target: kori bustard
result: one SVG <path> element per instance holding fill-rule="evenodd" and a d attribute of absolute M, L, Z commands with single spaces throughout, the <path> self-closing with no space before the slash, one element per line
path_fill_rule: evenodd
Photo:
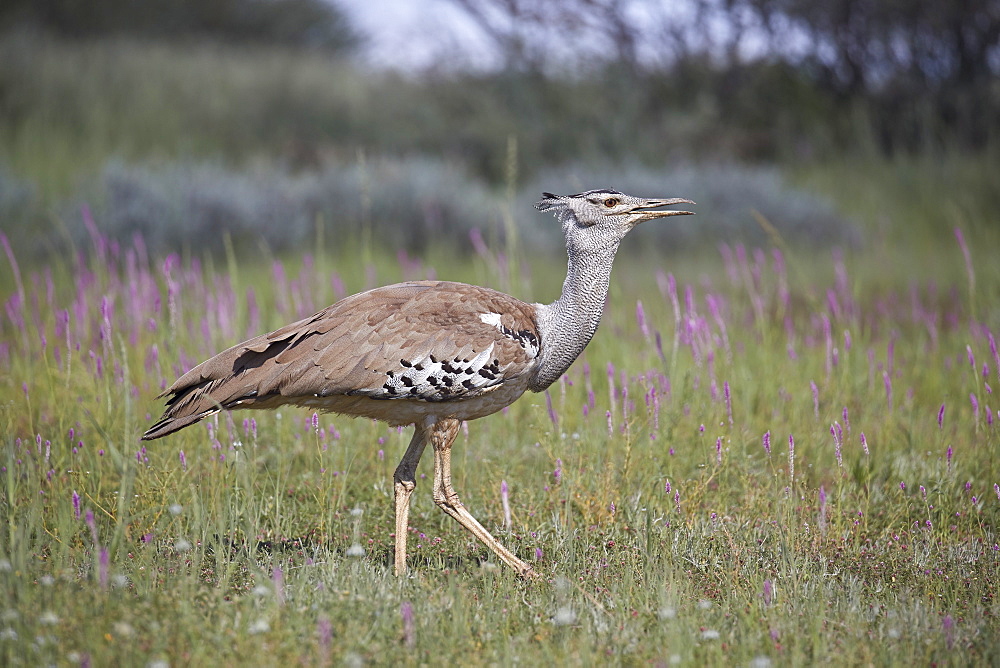
<path fill-rule="evenodd" d="M 499 412 L 527 391 L 542 392 L 565 372 L 594 336 L 604 309 L 614 257 L 623 238 L 641 222 L 692 212 L 656 209 L 674 204 L 694 204 L 687 199 L 646 199 L 603 188 L 564 197 L 545 192 L 535 208 L 552 212 L 562 225 L 568 253 L 568 270 L 560 298 L 551 304 L 530 304 L 489 288 L 444 281 L 416 281 L 390 285 L 347 297 L 307 318 L 239 344 L 203 362 L 180 377 L 160 397 L 169 396 L 164 416 L 141 437 L 147 441 L 175 432 L 223 409 L 273 408 L 288 404 L 348 415 L 379 419 L 394 426 L 415 425 L 415 432 L 394 474 L 395 520 L 395 573 L 405 574 L 409 500 L 415 488 L 415 469 L 428 442 L 434 451 L 433 494 L 434 502 L 523 577 L 537 575 L 531 566 L 499 543 L 464 507 L 451 483 L 451 448 L 462 422 Z"/>

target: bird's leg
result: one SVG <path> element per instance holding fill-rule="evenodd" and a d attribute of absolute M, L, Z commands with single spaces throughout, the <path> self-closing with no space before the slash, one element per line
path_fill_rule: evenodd
<path fill-rule="evenodd" d="M 416 425 L 413 436 L 401 460 L 394 473 L 395 519 L 395 558 L 394 565 L 396 577 L 406 574 L 406 556 L 407 546 L 409 505 L 410 497 L 416 485 L 415 480 L 415 472 L 427 441 L 427 432 L 421 425 Z"/>
<path fill-rule="evenodd" d="M 461 502 L 451 483 L 450 456 L 451 447 L 459 429 L 460 423 L 457 419 L 447 419 L 436 422 L 432 428 L 430 438 L 434 452 L 434 468 L 433 495 L 435 503 L 446 513 L 451 516 L 489 548 L 503 561 L 511 567 L 522 577 L 537 577 L 537 573 L 528 564 L 517 557 L 494 538 L 469 512 Z"/>

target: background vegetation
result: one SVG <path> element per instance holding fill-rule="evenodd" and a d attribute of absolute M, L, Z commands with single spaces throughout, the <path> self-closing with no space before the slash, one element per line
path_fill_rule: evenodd
<path fill-rule="evenodd" d="M 995 261 L 1000 205 L 996 184 L 1000 13 L 995 2 L 945 3 L 841 0 L 825 3 L 691 0 L 679 6 L 615 0 L 453 0 L 479 30 L 483 59 L 455 55 L 427 70 L 376 70 L 359 58 L 365 37 L 335 5 L 305 0 L 144 3 L 6 2 L 0 10 L 0 500 L 0 653 L 4 664 L 173 665 L 216 663 L 654 663 L 658 664 L 997 663 L 998 513 L 999 268 Z M 529 300 L 553 300 L 562 279 L 561 241 L 552 221 L 530 210 L 539 192 L 610 186 L 642 194 L 690 197 L 698 202 L 694 219 L 641 227 L 623 248 L 604 325 L 583 358 L 548 394 L 526 397 L 503 413 L 471 424 L 456 446 L 456 487 L 476 516 L 549 577 L 544 583 L 520 583 L 433 506 L 425 480 L 413 500 L 410 579 L 391 576 L 391 475 L 409 435 L 369 422 L 297 412 L 228 415 L 143 448 L 136 439 L 163 408 L 155 395 L 179 373 L 216 351 L 376 284 L 433 276 L 490 285 Z"/>

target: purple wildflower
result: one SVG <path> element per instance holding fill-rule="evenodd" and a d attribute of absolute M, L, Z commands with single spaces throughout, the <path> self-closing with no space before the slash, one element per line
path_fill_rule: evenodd
<path fill-rule="evenodd" d="M 109 571 L 109 562 L 110 560 L 108 548 L 102 547 L 99 552 L 99 581 L 101 588 L 107 589 Z"/>
<path fill-rule="evenodd" d="M 79 520 L 81 515 L 80 498 L 79 494 L 73 489 L 72 496 L 72 503 L 74 511 L 75 520 Z"/>
<path fill-rule="evenodd" d="M 947 449 L 946 454 L 947 467 L 950 472 L 951 469 L 953 453 L 953 447 L 949 445 Z"/>
<path fill-rule="evenodd" d="M 555 428 L 558 428 L 558 417 L 554 408 L 552 400 L 551 395 L 547 389 L 545 393 L 546 403 L 549 418 Z"/>
<path fill-rule="evenodd" d="M 562 470 L 562 464 L 561 459 L 556 458 L 555 467 L 553 473 L 554 484 L 558 484 L 561 482 Z"/>
<path fill-rule="evenodd" d="M 716 445 L 717 463 L 720 466 L 722 462 L 722 438 L 718 436 Z"/>
<path fill-rule="evenodd" d="M 666 480 L 665 483 L 664 487 L 665 493 L 669 495 L 671 491 L 671 484 L 669 480 Z M 1000 487 L 998 487 L 998 498 L 1000 498 Z"/>
<path fill-rule="evenodd" d="M 542 560 L 543 558 L 543 552 L 542 548 L 536 546 L 535 551 L 535 561 L 538 562 Z"/>
<path fill-rule="evenodd" d="M 938 412 L 937 421 L 939 426 L 939 430 L 943 428 L 943 422 L 945 414 L 945 406 L 943 402 Z"/>
<path fill-rule="evenodd" d="M 863 450 L 866 456 L 870 455 L 867 440 L 863 431 L 860 435 L 860 442 Z"/>
<path fill-rule="evenodd" d="M 891 413 L 893 409 L 893 393 L 892 382 L 888 371 L 883 371 L 883 381 L 885 389 L 888 411 Z"/>
<path fill-rule="evenodd" d="M 95 520 L 93 512 L 91 509 L 88 509 L 85 514 L 85 522 L 88 527 L 91 531 L 93 544 L 98 545 L 98 534 Z"/>
<path fill-rule="evenodd" d="M 763 591 L 762 595 L 763 601 L 765 606 L 770 606 L 772 602 L 773 598 L 773 582 L 769 579 L 765 579 L 763 586 Z"/>
<path fill-rule="evenodd" d="M 183 470 L 186 471 L 187 469 L 186 458 L 185 454 L 183 450 L 182 450 L 180 451 L 179 452 L 179 460 Z"/>
<path fill-rule="evenodd" d="M 283 605 L 285 601 L 284 581 L 283 572 L 280 566 L 275 566 L 272 572 L 272 581 L 276 599 L 279 605 Z"/>
<path fill-rule="evenodd" d="M 636 301 L 636 319 L 641 332 L 644 338 L 648 339 L 650 335 L 647 325 L 643 305 L 640 299 Z"/>
<path fill-rule="evenodd" d="M 970 393 L 969 397 L 972 407 L 974 415 L 974 420 L 978 421 L 979 415 L 979 403 L 977 398 L 974 393 Z"/>
<path fill-rule="evenodd" d="M 830 428 L 830 432 L 833 437 L 835 446 L 835 455 L 839 468 L 843 468 L 842 457 L 842 431 L 839 424 L 835 422 Z"/>
<path fill-rule="evenodd" d="M 332 625 L 329 619 L 325 616 L 320 616 L 317 622 L 317 632 L 319 644 L 322 656 L 324 659 L 323 663 L 325 664 L 330 652 L 332 643 Z"/>
<path fill-rule="evenodd" d="M 674 500 L 675 505 L 677 513 L 679 514 L 681 513 L 680 496 L 679 489 L 675 491 Z"/>
<path fill-rule="evenodd" d="M 825 531 L 826 524 L 827 504 L 827 497 L 824 486 L 821 485 L 819 492 L 819 501 L 820 507 L 819 526 L 821 531 Z"/>
<path fill-rule="evenodd" d="M 413 609 L 410 601 L 403 601 L 400 607 L 401 621 L 402 620 L 404 641 L 407 647 L 412 649 L 415 645 L 416 640 L 415 635 L 415 625 Z"/>
<path fill-rule="evenodd" d="M 763 448 L 764 448 L 767 455 L 770 456 L 771 452 L 771 435 L 769 430 L 763 436 L 762 440 L 763 444 Z"/>

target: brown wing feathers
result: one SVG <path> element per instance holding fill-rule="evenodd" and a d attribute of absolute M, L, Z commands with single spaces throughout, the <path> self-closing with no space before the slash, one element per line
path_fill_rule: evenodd
<path fill-rule="evenodd" d="M 274 406 L 313 396 L 360 395 L 378 399 L 408 398 L 429 401 L 455 400 L 476 395 L 525 371 L 537 354 L 538 336 L 531 307 L 502 293 L 463 284 L 439 282 L 415 282 L 381 288 L 347 298 L 308 318 L 228 349 L 182 375 L 162 396 L 171 395 L 164 416 L 145 433 L 144 440 L 159 438 L 191 424 L 223 408 Z M 482 320 L 483 314 L 494 314 L 495 323 Z"/>

